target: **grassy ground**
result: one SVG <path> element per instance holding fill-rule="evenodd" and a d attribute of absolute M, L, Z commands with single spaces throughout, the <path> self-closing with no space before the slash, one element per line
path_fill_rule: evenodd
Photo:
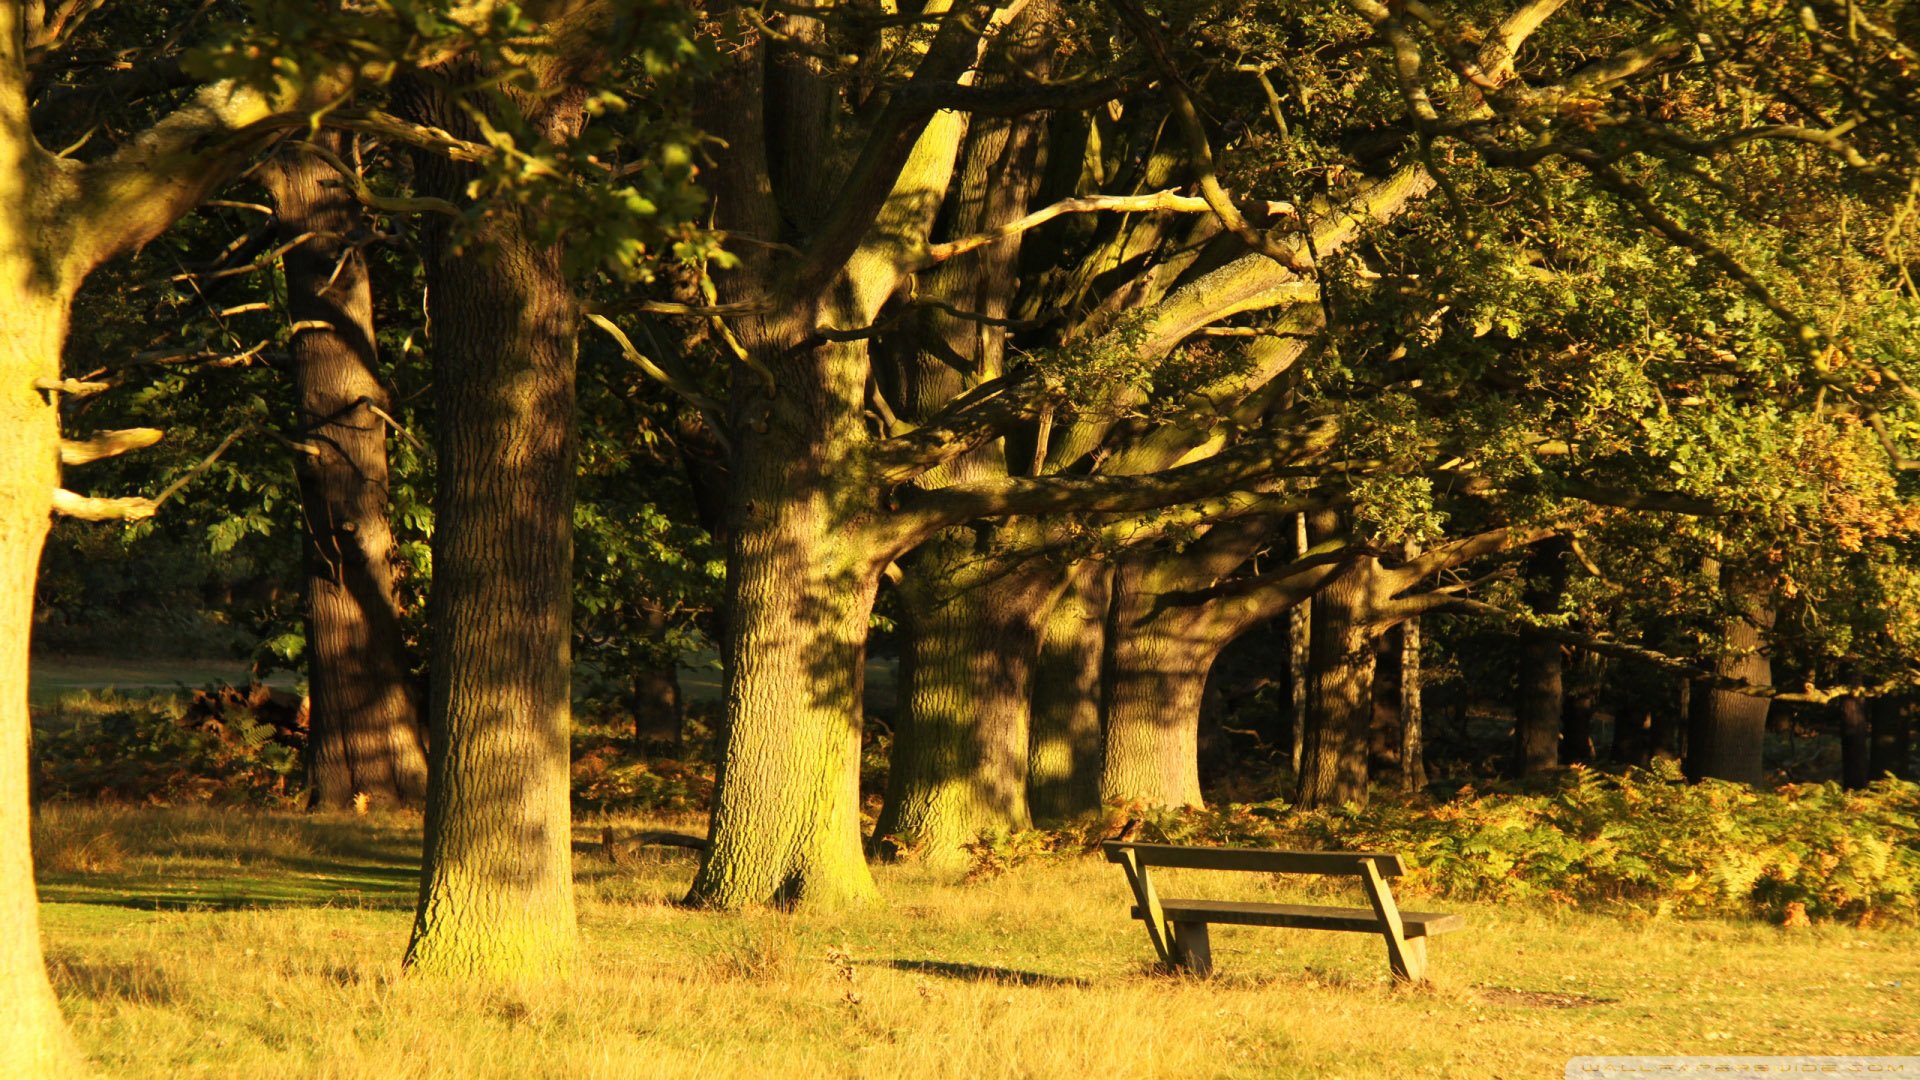
<path fill-rule="evenodd" d="M 972 886 L 913 867 L 879 867 L 883 905 L 846 914 L 703 913 L 673 905 L 694 871 L 686 852 L 646 853 L 615 867 L 599 851 L 600 822 L 582 822 L 576 862 L 586 963 L 572 986 L 491 991 L 404 978 L 397 962 L 409 931 L 418 825 L 414 820 L 50 806 L 35 825 L 49 963 L 79 1039 L 110 1074 L 127 1077 L 815 1077 L 1558 1077 L 1569 1055 L 1597 1053 L 1920 1053 L 1920 932 L 1824 926 L 1792 931 L 1757 923 L 1633 920 L 1603 914 L 1440 905 L 1466 914 L 1471 928 L 1433 942 L 1431 988 L 1390 986 L 1380 942 L 1364 936 L 1231 927 L 1213 933 L 1219 976 L 1206 983 L 1156 973 L 1118 870 L 1092 858 L 1032 865 Z M 1293 894 L 1245 875 L 1166 874 L 1169 890 L 1259 899 Z M 692 822 L 620 821 L 618 827 L 698 827 Z"/>

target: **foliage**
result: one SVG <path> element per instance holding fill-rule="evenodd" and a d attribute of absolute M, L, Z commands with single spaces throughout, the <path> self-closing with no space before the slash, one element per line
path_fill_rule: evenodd
<path fill-rule="evenodd" d="M 1395 887 L 1406 895 L 1489 902 L 1614 907 L 1672 915 L 1749 917 L 1780 921 L 1796 903 L 1812 918 L 1869 923 L 1920 923 L 1920 784 L 1885 779 L 1866 791 L 1844 791 L 1832 783 L 1789 786 L 1765 793 L 1715 780 L 1689 785 L 1664 761 L 1654 768 L 1613 775 L 1575 767 L 1550 792 L 1530 794 L 1463 789 L 1456 798 L 1434 805 L 1375 800 L 1364 810 L 1293 811 L 1282 801 L 1141 812 L 1141 839 L 1162 842 L 1310 850 L 1378 850 L 1402 854 L 1411 870 Z M 1086 851 L 1129 812 L 1111 807 L 1107 814 L 1058 831 L 983 836 L 967 849 L 975 858 L 974 880 L 989 877 L 1042 854 Z"/>
<path fill-rule="evenodd" d="M 191 706 L 182 698 L 163 695 L 127 699 L 108 692 L 81 700 L 77 710 L 61 709 L 67 725 L 34 731 L 32 790 L 35 800 L 98 800 L 162 804 L 209 803 L 262 806 L 291 806 L 300 800 L 303 768 L 300 749 L 279 726 L 258 715 L 244 700 L 225 701 L 211 710 Z"/>

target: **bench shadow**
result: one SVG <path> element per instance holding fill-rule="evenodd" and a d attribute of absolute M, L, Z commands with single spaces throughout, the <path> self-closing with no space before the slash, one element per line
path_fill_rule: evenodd
<path fill-rule="evenodd" d="M 1091 986 L 1085 978 L 1051 975 L 1005 968 L 936 960 L 895 959 L 884 963 L 894 969 L 966 981 L 985 982 L 1034 987 Z"/>

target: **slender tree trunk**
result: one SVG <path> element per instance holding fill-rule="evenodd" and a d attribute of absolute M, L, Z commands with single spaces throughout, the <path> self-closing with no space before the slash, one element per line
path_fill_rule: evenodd
<path fill-rule="evenodd" d="M 1420 619 L 1414 618 L 1402 623 L 1401 681 L 1400 774 L 1401 790 L 1409 792 L 1418 791 L 1426 787 L 1428 780 L 1424 759 L 1422 660 L 1422 633 Z"/>
<path fill-rule="evenodd" d="M 1690 779 L 1717 778 L 1756 786 L 1764 780 L 1762 754 L 1768 708 L 1768 699 L 1695 686 L 1688 711 L 1686 770 Z M 1717 663 L 1718 673 L 1762 685 L 1771 683 L 1771 662 L 1762 650 L 1761 627 L 1749 618 L 1734 615 L 1726 624 L 1726 645 L 1731 655 Z"/>
<path fill-rule="evenodd" d="M 1520 661 L 1515 709 L 1515 740 L 1511 771 L 1514 776 L 1531 776 L 1557 767 L 1564 704 L 1563 687 L 1564 659 L 1559 643 L 1538 635 L 1523 634 L 1520 646 Z"/>
<path fill-rule="evenodd" d="M 910 560 L 902 590 L 906 637 L 904 706 L 893 749 L 886 802 L 875 830 L 877 838 L 891 838 L 934 862 L 951 862 L 962 856 L 961 846 L 988 829 L 1008 830 L 1032 827 L 1027 798 L 1032 673 L 1044 624 L 1061 576 L 1045 564 L 1012 565 L 990 549 L 990 534 L 967 528 L 950 530 L 921 546 Z"/>
<path fill-rule="evenodd" d="M 1867 702 L 1856 695 L 1849 694 L 1839 699 L 1834 707 L 1838 715 L 1842 748 L 1842 786 L 1853 791 L 1864 788 L 1875 778 L 1871 770 L 1872 735 Z"/>
<path fill-rule="evenodd" d="M 1296 606 L 1288 614 L 1289 642 L 1289 690 L 1292 709 L 1291 724 L 1291 766 L 1295 777 L 1299 776 L 1302 766 L 1310 689 L 1310 648 L 1312 601 L 1308 600 Z M 1309 549 L 1307 516 L 1304 512 L 1294 515 L 1295 541 L 1295 558 L 1305 558 Z"/>
<path fill-rule="evenodd" d="M 1310 654 L 1311 678 L 1303 759 L 1294 801 L 1300 808 L 1311 809 L 1349 804 L 1364 806 L 1368 800 L 1367 749 L 1372 710 L 1371 687 L 1375 655 L 1373 637 L 1363 619 L 1369 581 L 1365 565 L 1347 570 L 1331 580 L 1314 596 Z"/>
<path fill-rule="evenodd" d="M 1099 807 L 1103 764 L 1102 669 L 1110 594 L 1111 567 L 1103 562 L 1086 561 L 1074 567 L 1068 589 L 1051 612 L 1035 672 L 1029 766 L 1029 805 L 1035 821 L 1051 825 Z"/>
<path fill-rule="evenodd" d="M 732 908 L 767 903 L 837 906 L 869 899 L 875 892 L 862 850 L 858 784 L 865 644 L 880 568 L 871 564 L 871 541 L 839 512 L 848 500 L 836 485 L 834 464 L 820 459 L 849 445 L 829 438 L 787 437 L 812 421 L 788 395 L 771 402 L 771 418 L 735 425 L 742 436 L 735 453 L 730 510 L 723 749 L 711 812 L 711 845 L 687 899 L 697 905 Z"/>
<path fill-rule="evenodd" d="M 578 949 L 572 884 L 569 771 L 575 371 L 578 310 L 555 246 L 534 239 L 530 208 L 489 214 L 455 253 L 444 225 L 433 230 L 426 258 L 435 373 L 437 462 L 431 637 L 430 768 L 421 895 L 407 964 L 428 972 L 516 979 L 552 977 L 568 971 Z M 463 198 L 466 176 L 443 161 L 422 155 L 417 171 L 426 189 L 443 198 Z M 424 118 L 455 131 L 468 130 L 463 119 L 440 107 Z M 565 115 L 546 116 L 556 138 L 571 128 Z"/>
<path fill-rule="evenodd" d="M 426 793 L 427 767 L 417 704 L 412 697 L 394 573 L 389 507 L 385 422 L 379 414 L 392 408 L 377 374 L 367 263 L 349 236 L 363 225 L 357 202 L 327 164 L 314 153 L 291 148 L 264 173 L 274 197 L 282 242 L 302 241 L 284 256 L 290 315 L 300 329 L 290 344 L 297 403 L 296 440 L 309 450 L 295 456 L 304 525 L 303 557 L 307 611 L 313 806 L 341 810 L 363 795 L 375 806 L 418 806 Z M 340 134 L 322 131 L 312 138 L 337 154 L 342 150 Z"/>
<path fill-rule="evenodd" d="M 1874 701 L 1872 708 L 1870 770 L 1871 778 L 1876 780 L 1891 775 L 1899 779 L 1914 780 L 1916 775 L 1912 763 L 1914 720 L 1920 712 L 1920 698 L 1907 695 L 1882 697 Z"/>
<path fill-rule="evenodd" d="M 69 1036 L 45 971 L 31 854 L 29 795 L 29 647 L 38 563 L 49 525 L 53 491 L 59 486 L 57 413 L 47 396 L 33 387 L 37 380 L 58 378 L 67 325 L 68 297 L 35 280 L 42 269 L 12 255 L 27 246 L 19 221 L 6 220 L 0 230 L 8 251 L 0 254 L 0 285 L 5 287 L 5 315 L 0 321 L 0 1077 L 65 1077 L 83 1072 L 80 1057 Z M 26 193 L 0 191 L 1 215 L 11 218 Z M 14 162 L 0 162 L 0 184 L 19 175 Z M 0 31 L 11 30 L 7 19 L 0 18 Z"/>

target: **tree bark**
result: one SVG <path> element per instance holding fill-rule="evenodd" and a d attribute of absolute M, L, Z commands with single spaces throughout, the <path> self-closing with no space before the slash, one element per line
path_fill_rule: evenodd
<path fill-rule="evenodd" d="M 532 207 L 489 213 L 455 249 L 444 223 L 431 228 L 426 258 L 435 376 L 437 472 L 431 626 L 430 771 L 420 903 L 405 963 L 418 971 L 506 979 L 549 978 L 567 973 L 578 951 L 572 883 L 569 772 L 573 481 L 577 307 L 556 246 L 536 240 Z M 463 199 L 467 176 L 444 160 L 421 154 L 416 169 L 425 190 L 447 199 Z M 555 139 L 564 139 L 578 121 L 578 102 L 565 93 L 542 104 L 536 118 Z M 428 103 L 420 120 L 473 136 L 469 121 L 444 105 Z"/>
<path fill-rule="evenodd" d="M 1839 699 L 1833 707 L 1838 714 L 1842 748 L 1842 786 L 1850 790 L 1863 789 L 1875 778 L 1870 768 L 1871 730 L 1867 703 L 1856 695 L 1849 694 Z"/>
<path fill-rule="evenodd" d="M 1369 772 L 1373 777 L 1398 779 L 1403 771 L 1400 753 L 1403 740 L 1403 691 L 1401 665 L 1403 654 L 1403 643 L 1398 626 L 1379 635 L 1375 641 L 1376 658 L 1371 688 L 1373 715 L 1370 731 Z"/>
<path fill-rule="evenodd" d="M 710 847 L 687 898 L 695 905 L 732 908 L 769 903 L 832 907 L 870 899 L 875 889 L 863 856 L 858 789 L 865 643 L 879 575 L 866 538 L 841 512 L 848 500 L 827 457 L 846 449 L 847 443 L 792 434 L 819 421 L 789 394 L 762 404 L 774 415 L 740 426 L 730 493 L 723 748 L 711 812 Z"/>
<path fill-rule="evenodd" d="M 1062 578 L 1055 567 L 1034 561 L 1012 562 L 993 551 L 991 528 L 948 530 L 913 553 L 900 591 L 905 615 L 904 707 L 894 743 L 886 801 L 874 834 L 916 850 L 924 861 L 949 864 L 963 857 L 961 846 L 985 831 L 1031 828 L 1027 794 L 1032 677 L 1045 621 Z"/>
<path fill-rule="evenodd" d="M 1424 789 L 1428 782 L 1424 758 L 1424 721 L 1422 658 L 1422 630 L 1419 618 L 1412 618 L 1402 624 L 1401 670 L 1400 781 L 1402 791 L 1412 792 Z"/>
<path fill-rule="evenodd" d="M 1050 614 L 1035 671 L 1029 749 L 1029 807 L 1036 822 L 1052 825 L 1100 806 L 1100 782 L 1103 768 L 1102 671 L 1110 595 L 1111 567 L 1104 562 L 1086 561 L 1073 568 L 1068 588 Z"/>
<path fill-rule="evenodd" d="M 1905 780 L 1916 779 L 1912 758 L 1915 715 L 1920 715 L 1920 698 L 1908 695 L 1881 697 L 1873 703 L 1871 719 L 1871 741 L 1870 770 L 1871 778 L 1876 780 L 1889 775 Z"/>
<path fill-rule="evenodd" d="M 1288 615 L 1289 667 L 1289 691 L 1291 706 L 1291 766 L 1295 776 L 1299 775 L 1302 768 L 1306 722 L 1310 692 L 1310 645 L 1312 600 L 1307 600 L 1296 606 Z M 1305 558 L 1309 549 L 1307 514 L 1294 514 L 1295 544 L 1295 558 Z"/>
<path fill-rule="evenodd" d="M 44 268 L 12 256 L 30 243 L 15 215 L 27 192 L 0 190 L 0 238 L 9 241 L 0 262 L 0 287 L 5 287 L 5 319 L 0 324 L 0 1003 L 0 1076 L 63 1077 L 83 1073 L 81 1059 L 69 1036 L 45 971 L 31 853 L 29 791 L 30 712 L 28 703 L 30 640 L 38 563 L 49 525 L 53 491 L 60 485 L 57 412 L 48 396 L 34 388 L 35 381 L 57 379 L 67 327 L 69 293 L 41 277 Z M 0 185 L 18 177 L 14 162 L 0 162 Z M 0 16 L 0 32 L 9 28 Z"/>
<path fill-rule="evenodd" d="M 1314 596 L 1310 641 L 1310 685 L 1303 759 L 1294 801 L 1301 808 L 1312 809 L 1350 804 L 1363 807 L 1368 800 L 1368 739 L 1372 713 L 1371 687 L 1375 657 L 1374 638 L 1377 632 L 1369 629 L 1364 614 L 1369 592 L 1369 559 L 1338 574 Z"/>
<path fill-rule="evenodd" d="M 1768 699 L 1694 686 L 1688 708 L 1686 772 L 1690 779 L 1715 778 L 1758 786 L 1764 779 L 1762 755 L 1768 708 Z M 1735 613 L 1725 621 L 1726 655 L 1716 663 L 1717 673 L 1761 685 L 1771 684 L 1771 662 L 1763 650 L 1762 626 L 1751 617 Z M 1761 612 L 1758 617 L 1770 622 L 1769 613 Z"/>
<path fill-rule="evenodd" d="M 378 414 L 392 409 L 378 377 L 367 264 L 351 237 L 363 224 L 357 201 L 319 155 L 291 147 L 263 174 L 276 204 L 278 232 L 283 243 L 299 242 L 283 256 L 291 317 L 299 327 L 290 344 L 296 399 L 295 442 L 306 449 L 296 456 L 304 529 L 303 562 L 306 599 L 312 805 L 318 809 L 346 809 L 363 795 L 375 806 L 418 806 L 426 795 L 427 767 L 417 704 L 412 696 L 394 572 L 389 510 L 386 422 Z M 339 132 L 319 132 L 312 139 L 338 155 L 343 148 Z"/>
<path fill-rule="evenodd" d="M 1564 661 L 1560 643 L 1551 639 L 1523 632 L 1520 645 L 1517 695 L 1515 705 L 1515 738 L 1511 774 L 1520 777 L 1532 776 L 1557 767 L 1564 705 L 1563 685 Z"/>
<path fill-rule="evenodd" d="M 1128 601 L 1128 573 L 1124 569 L 1116 574 L 1115 625 L 1110 632 L 1105 685 L 1106 741 L 1101 783 L 1101 800 L 1149 806 L 1202 806 L 1198 766 L 1198 732 L 1207 676 L 1218 654 L 1231 639 L 1209 629 L 1207 620 L 1163 615 L 1129 627 L 1140 610 Z"/>
<path fill-rule="evenodd" d="M 1594 759 L 1593 725 L 1603 668 L 1602 658 L 1594 654 L 1581 652 L 1573 663 L 1571 686 L 1565 690 L 1560 746 L 1560 761 L 1565 764 L 1588 763 Z"/>

